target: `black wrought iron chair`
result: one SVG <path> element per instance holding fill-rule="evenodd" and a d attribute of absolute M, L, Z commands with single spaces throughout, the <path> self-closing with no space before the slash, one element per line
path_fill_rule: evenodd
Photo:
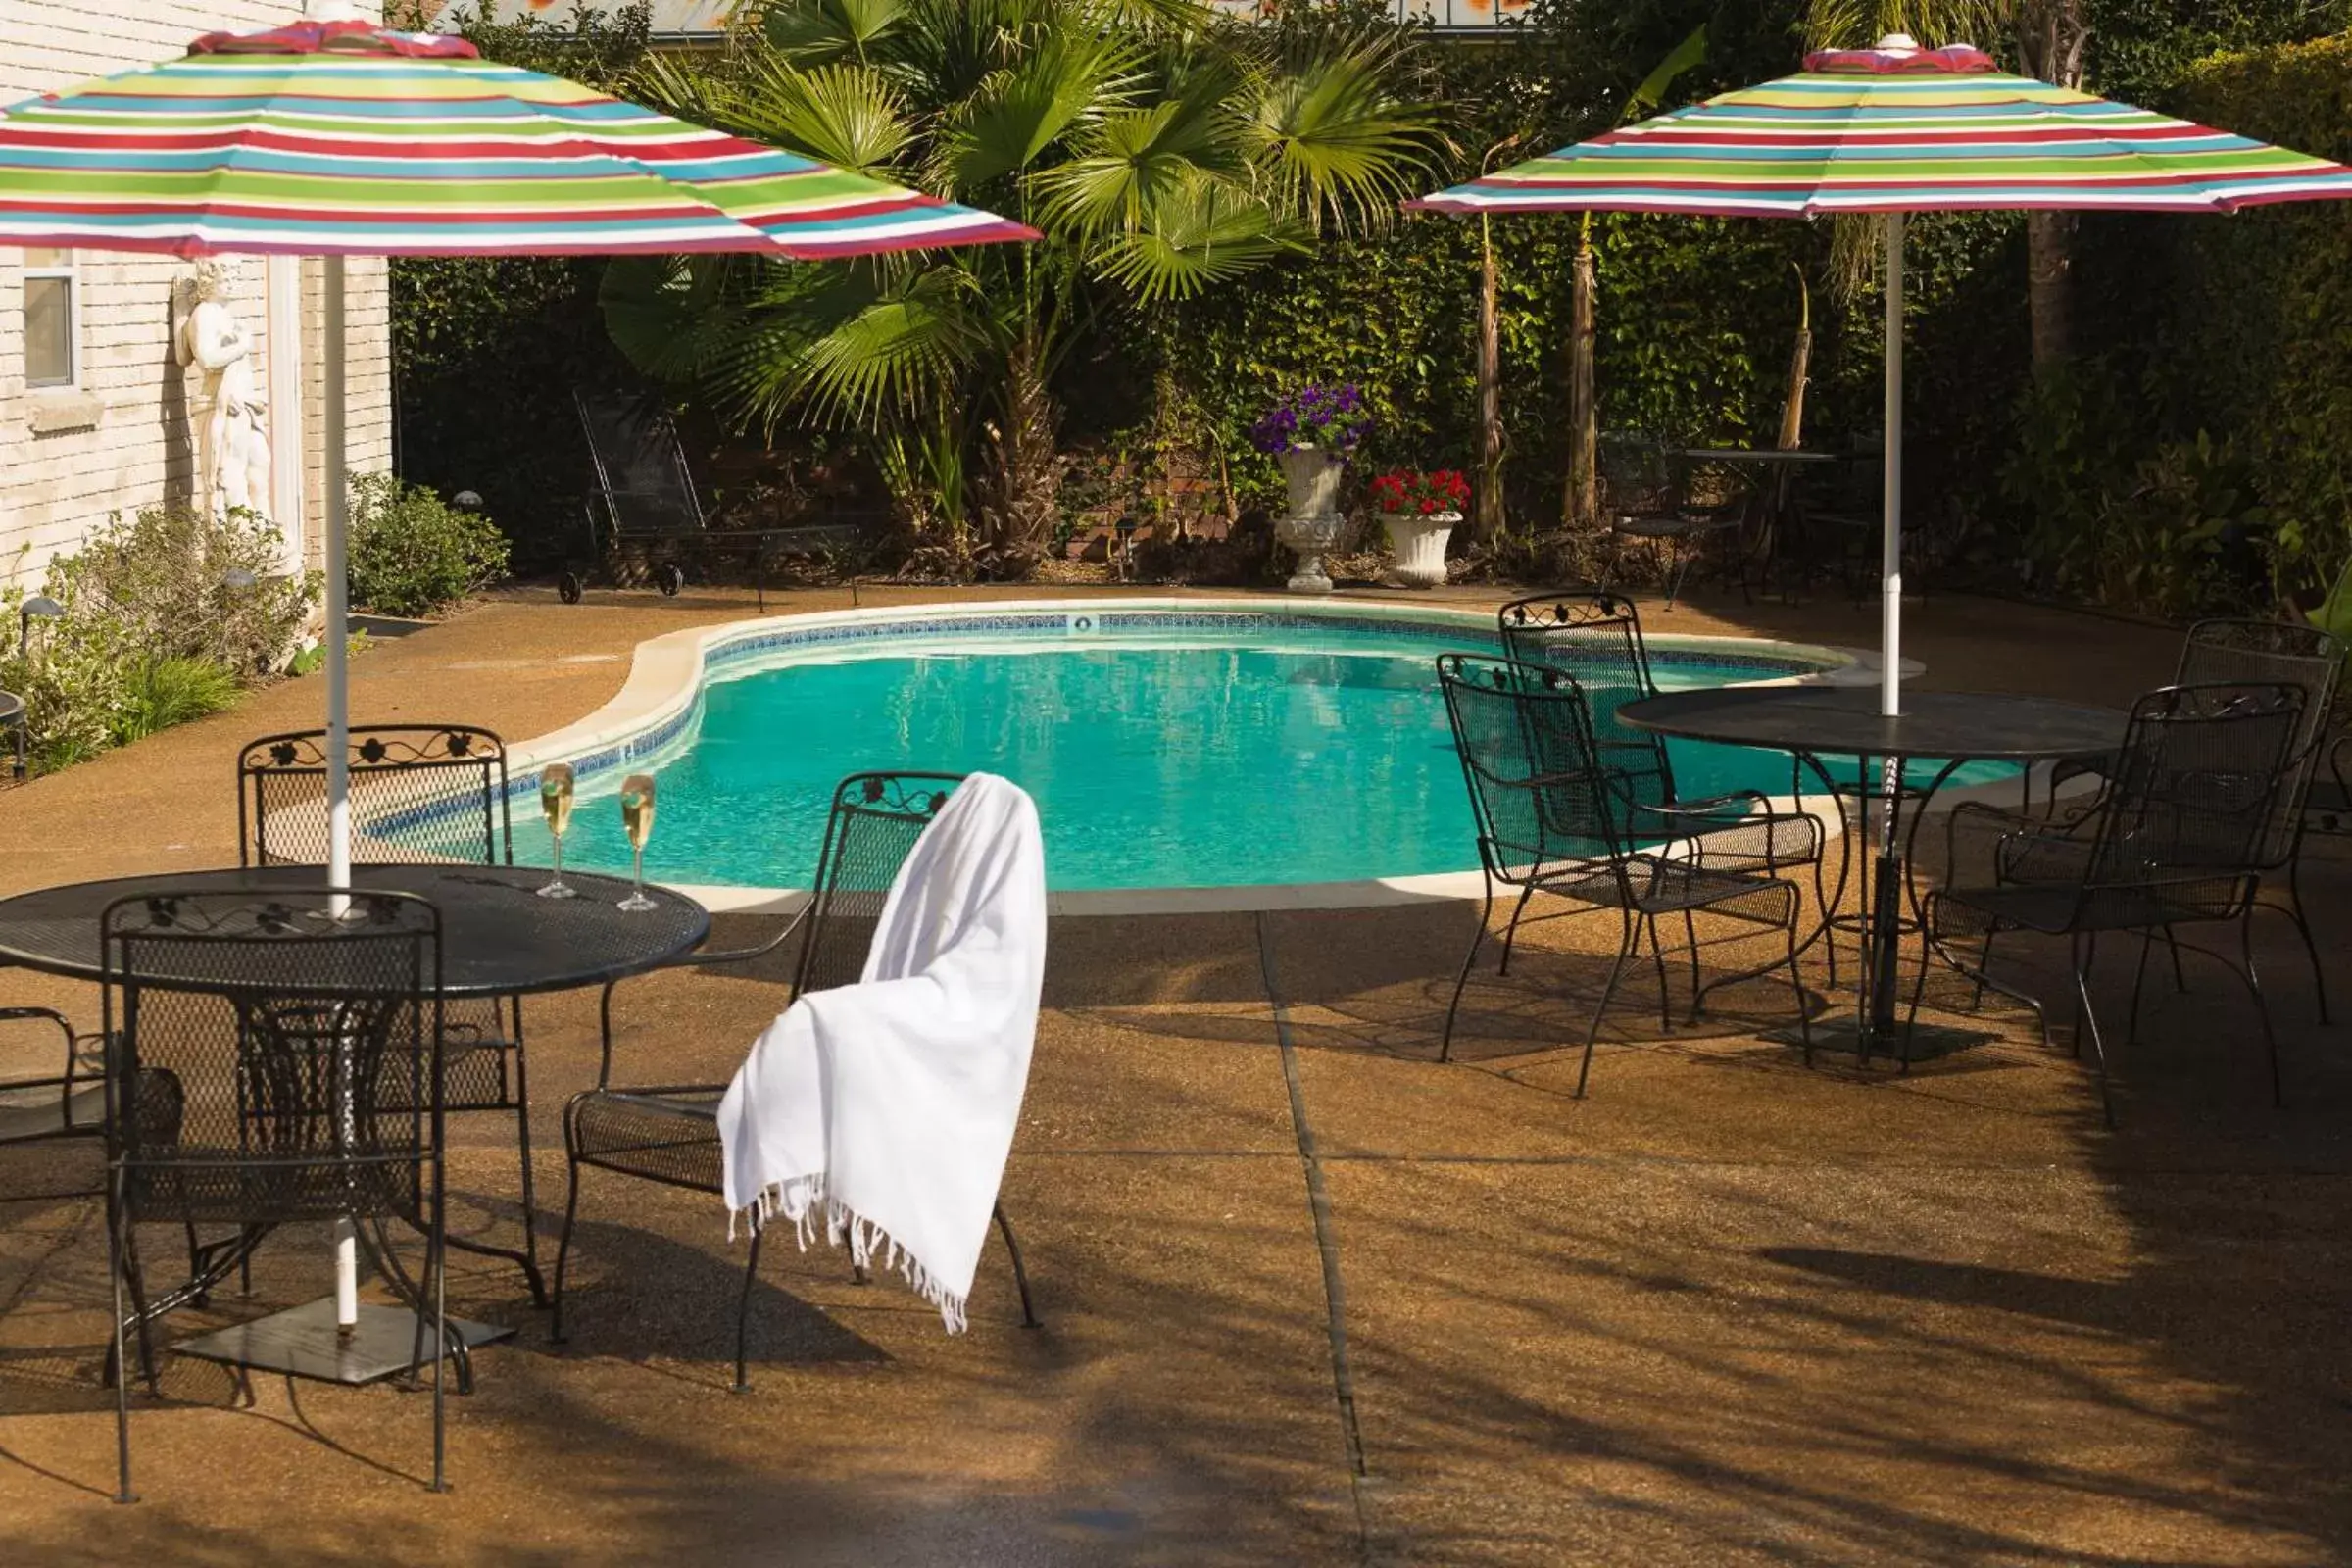
<path fill-rule="evenodd" d="M 110 1042 L 106 1125 L 109 1247 L 115 1322 L 112 1358 L 119 1429 L 120 1501 L 131 1500 L 128 1432 L 130 1397 L 126 1338 L 134 1333 L 151 1393 L 160 1391 L 151 1328 L 157 1316 L 201 1298 L 281 1224 L 348 1218 L 367 1224 L 362 1240 L 397 1295 L 418 1314 L 410 1377 L 433 1360 L 434 1491 L 444 1478 L 443 1361 L 458 1354 L 461 1390 L 467 1386 L 462 1344 L 451 1334 L 443 1302 L 444 1200 L 440 1083 L 440 923 L 431 904 L 406 894 L 358 892 L 339 912 L 326 889 L 270 895 L 180 893 L 162 888 L 116 901 L 102 915 L 104 1035 Z M 138 1260 L 137 1227 L 152 1222 L 196 1227 L 234 1226 L 233 1235 L 199 1249 L 192 1278 L 151 1297 Z M 398 1218 L 424 1233 L 426 1261 L 414 1279 L 400 1263 L 381 1225 Z"/>
<path fill-rule="evenodd" d="M 104 1135 L 104 1061 L 96 1039 L 77 1039 L 69 1018 L 55 1009 L 38 1006 L 0 1007 L 0 1024 L 35 1024 L 58 1031 L 58 1071 L 35 1076 L 0 1075 L 0 1150 L 72 1141 L 97 1144 Z M 86 1189 L 26 1192 L 0 1189 L 0 1202 L 97 1196 L 103 1187 L 93 1186 Z"/>
<path fill-rule="evenodd" d="M 2277 1042 L 2254 963 L 2250 931 L 2266 839 L 2276 831 L 2278 799 L 2289 787 L 2305 723 L 2301 687 L 2274 682 L 2165 687 L 2136 701 L 2110 772 L 2105 798 L 2086 834 L 2077 824 L 2022 825 L 1994 843 L 1989 869 L 1955 868 L 1955 881 L 1929 894 L 1922 907 L 1928 942 L 1960 972 L 2034 1008 L 2047 1038 L 2047 1016 L 2039 1000 L 1988 974 L 1990 941 L 2003 930 L 2069 938 L 2078 1008 L 2078 1049 L 2087 1039 L 2105 1109 L 2111 1115 L 2104 1046 L 2087 979 L 2101 933 L 2170 934 L 2188 924 L 2237 923 L 2240 960 L 2204 949 L 2239 978 L 2255 1001 L 2269 1055 L 2275 1099 L 2281 1097 Z M 1959 956 L 1960 944 L 1973 939 L 1984 943 L 1974 963 Z M 1924 965 L 1910 1004 L 1914 1019 L 1925 994 Z"/>
<path fill-rule="evenodd" d="M 366 725 L 351 729 L 347 754 L 354 820 L 352 857 L 355 863 L 446 862 L 512 864 L 507 751 L 499 735 L 475 725 Z M 523 1244 L 519 1250 L 493 1247 L 466 1237 L 452 1242 L 463 1250 L 510 1259 L 521 1268 L 536 1306 L 550 1301 L 536 1249 L 536 1213 L 527 1059 L 521 998 L 454 1000 L 446 1004 L 446 1109 L 454 1113 L 500 1113 L 514 1117 L 518 1154 Z M 238 764 L 240 864 L 323 864 L 327 858 L 325 732 L 315 730 L 265 736 L 244 747 Z"/>
<path fill-rule="evenodd" d="M 1721 804 L 1710 799 L 1685 801 L 1677 788 L 1670 749 L 1662 736 L 1623 722 L 1617 715 L 1621 707 L 1658 694 L 1638 608 L 1631 599 L 1607 590 L 1579 587 L 1519 599 L 1497 610 L 1497 629 L 1508 659 L 1555 668 L 1573 677 L 1583 694 L 1600 754 L 1637 799 L 1655 807 L 1703 810 Z M 1818 833 L 1810 862 L 1817 904 L 1825 909 L 1836 906 L 1826 880 L 1826 861 Z M 1791 759 L 1791 800 L 1803 797 L 1801 764 Z M 1511 940 L 1517 924 L 1517 910 L 1505 935 L 1502 972 L 1507 973 Z M 1836 984 L 1836 947 L 1827 945 L 1831 983 Z M 1735 832 L 1754 831 L 1742 817 Z M 1523 890 L 1519 909 L 1525 908 L 1527 890 Z M 1781 847 L 1793 853 L 1793 839 Z"/>
<path fill-rule="evenodd" d="M 1672 611 L 1693 563 L 1708 541 L 1739 530 L 1743 520 L 1739 510 L 1691 508 L 1665 443 L 1651 435 L 1610 432 L 1600 436 L 1597 452 L 1603 510 L 1611 543 L 1607 575 L 1614 581 L 1628 544 L 1643 543 L 1657 551 L 1666 587 L 1665 610 Z"/>
<path fill-rule="evenodd" d="M 2313 798 L 2323 795 L 2330 760 L 2327 732 L 2349 649 L 2336 637 L 2309 625 L 2262 619 L 2213 618 L 2194 623 L 2184 637 L 2172 684 L 2178 686 L 2284 683 L 2303 693 L 2302 720 L 2271 820 L 2246 869 L 2263 875 L 2257 906 L 2285 914 L 2302 940 L 2312 971 L 2319 1020 L 2329 1021 L 2324 965 L 2301 893 L 2300 866 Z M 2107 760 L 2081 758 L 2052 769 L 2050 803 L 2042 812 L 2014 812 L 1973 802 L 1958 808 L 1947 825 L 1947 863 L 1957 866 L 1972 858 L 1958 846 L 1963 835 L 1982 843 L 2023 829 L 2046 832 L 2054 824 L 2087 840 L 2108 801 Z M 2056 792 L 2071 778 L 2096 781 L 2086 793 L 2063 802 Z M 2147 954 L 2143 947 L 2132 1012 L 2136 1021 Z M 2180 978 L 2180 956 L 2175 951 L 2176 980 Z"/>
<path fill-rule="evenodd" d="M 2190 627 L 2173 683 L 2183 686 L 2230 683 L 2294 685 L 2302 694 L 2303 708 L 2288 766 L 2249 869 L 2262 874 L 2257 904 L 2284 914 L 2292 922 L 2304 946 L 2312 971 L 2319 1020 L 2325 1024 L 2329 1018 L 2323 961 L 2301 892 L 2300 873 L 2308 801 L 2328 762 L 2328 736 L 2348 649 L 2342 640 L 2310 625 L 2256 619 L 2207 619 Z"/>
<path fill-rule="evenodd" d="M 1496 885 L 1521 888 L 1520 908 L 1536 890 L 1621 915 L 1621 943 L 1588 1029 L 1576 1093 L 1583 1095 L 1598 1031 L 1625 965 L 1647 936 L 1658 970 L 1661 1023 L 1671 1029 L 1671 998 L 1657 917 L 1680 914 L 1684 920 L 1693 979 L 1691 1017 L 1696 1018 L 1708 990 L 1787 969 L 1795 997 L 1800 1032 L 1810 1058 L 1809 1015 L 1795 957 L 1801 892 L 1778 872 L 1820 853 L 1820 825 L 1810 816 L 1774 811 L 1762 795 L 1748 793 L 1683 807 L 1645 799 L 1646 776 L 1622 771 L 1601 752 L 1580 683 L 1556 668 L 1450 653 L 1439 658 L 1439 671 L 1477 824 L 1485 891 L 1478 931 L 1465 956 L 1448 1007 L 1440 1059 L 1446 1059 L 1462 991 L 1486 936 Z M 1764 966 L 1700 981 L 1697 913 L 1730 918 L 1743 929 L 1714 942 L 1740 940 L 1761 928 L 1785 933 L 1786 954 Z"/>
<path fill-rule="evenodd" d="M 797 933 L 800 939 L 791 987 L 792 998 L 858 981 L 891 886 L 917 839 L 962 777 L 922 771 L 852 774 L 836 787 L 809 901 L 784 929 L 755 948 L 688 955 L 678 965 L 737 964 L 776 950 Z M 613 1085 L 611 1010 L 613 985 L 604 995 L 602 1054 L 596 1087 L 572 1098 L 564 1117 L 571 1185 L 556 1267 L 554 1339 L 564 1341 L 564 1292 L 584 1166 L 698 1192 L 721 1194 L 721 1147 L 714 1117 L 727 1085 L 622 1087 Z M 755 1221 L 738 1304 L 734 1389 L 747 1391 L 748 1313 L 763 1231 Z M 1000 1203 L 993 1216 L 1009 1253 L 1026 1327 L 1038 1324 L 1017 1241 Z"/>

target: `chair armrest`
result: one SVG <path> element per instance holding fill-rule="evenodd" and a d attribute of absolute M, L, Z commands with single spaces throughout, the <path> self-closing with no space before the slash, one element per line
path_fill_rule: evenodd
<path fill-rule="evenodd" d="M 651 973 L 675 968 L 744 962 L 773 953 L 802 928 L 814 905 L 813 896 L 776 934 L 756 946 L 729 950 L 699 950 L 679 956 L 643 973 Z M 613 1043 L 612 1019 L 612 998 L 621 978 L 606 982 L 600 996 L 600 1067 L 595 1086 L 599 1089 L 610 1089 Z"/>
<path fill-rule="evenodd" d="M 59 1030 L 64 1049 L 62 1073 L 54 1077 L 5 1081 L 5 1087 L 31 1087 L 53 1084 L 62 1086 L 69 1092 L 79 1077 L 100 1077 L 104 1070 L 103 1054 L 87 1059 L 80 1048 L 84 1039 L 75 1035 L 70 1021 L 56 1009 L 37 1006 L 0 1007 L 0 1023 L 36 1021 L 53 1025 Z"/>
<path fill-rule="evenodd" d="M 1706 799 L 1660 806 L 1626 800 L 1641 838 L 1652 837 L 1645 825 L 1656 822 L 1661 837 L 1687 844 L 1692 863 L 1713 868 L 1771 872 L 1819 859 L 1824 843 L 1820 821 L 1808 811 L 1777 809 L 1761 792 L 1740 791 Z"/>

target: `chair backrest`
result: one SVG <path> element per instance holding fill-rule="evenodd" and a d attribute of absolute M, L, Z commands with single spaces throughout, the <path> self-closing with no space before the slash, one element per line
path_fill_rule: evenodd
<path fill-rule="evenodd" d="M 704 526 L 704 515 L 676 428 L 666 412 L 647 399 L 616 392 L 576 392 L 574 397 L 596 478 L 596 503 L 605 511 L 607 523 L 618 534 L 674 535 L 696 532 Z"/>
<path fill-rule="evenodd" d="M 1604 432 L 1598 438 L 1596 456 L 1602 504 L 1607 513 L 1621 517 L 1672 514 L 1681 504 L 1680 486 L 1664 442 L 1652 434 L 1634 432 Z"/>
<path fill-rule="evenodd" d="M 354 862 L 447 861 L 485 864 L 511 863 L 507 752 L 502 739 L 491 731 L 465 725 L 390 725 L 352 729 L 346 754 L 354 814 L 366 827 L 353 835 Z M 238 761 L 240 864 L 323 864 L 327 858 L 325 731 L 314 730 L 267 736 L 245 745 Z"/>
<path fill-rule="evenodd" d="M 793 996 L 858 982 L 890 887 L 917 840 L 962 778 L 960 774 L 905 771 L 859 773 L 840 781 L 830 811 L 794 979 Z"/>
<path fill-rule="evenodd" d="M 2256 619 L 2209 619 L 2195 623 L 2186 634 L 2175 677 L 2178 686 L 2225 683 L 2288 684 L 2302 691 L 2304 704 L 2290 769 L 2274 805 L 2258 863 L 2266 868 L 2283 865 L 2294 853 L 2306 798 L 2324 760 L 2321 739 L 2331 716 L 2348 649 L 2341 639 L 2311 625 Z"/>
<path fill-rule="evenodd" d="M 1575 680 L 1557 668 L 1471 655 L 1446 654 L 1438 660 L 1439 674 L 1487 866 L 1504 880 L 1519 881 L 1538 867 L 1569 861 L 1611 861 L 1626 853 L 1625 809 L 1596 746 L 1586 702 Z"/>
<path fill-rule="evenodd" d="M 111 1045 L 109 1157 L 123 1169 L 133 1217 L 271 1223 L 342 1214 L 420 1214 L 424 1163 L 440 1147 L 440 923 L 432 904 L 405 893 L 354 892 L 340 914 L 323 888 L 270 893 L 178 892 L 161 888 L 116 901 L 101 917 L 105 1031 Z"/>
<path fill-rule="evenodd" d="M 2216 872 L 2217 887 L 2259 868 L 2278 795 L 2285 784 L 2303 723 L 2304 692 L 2294 685 L 2275 683 L 2213 683 L 2163 688 L 2142 696 L 2133 704 L 2091 858 L 2087 885 L 2095 888 L 2182 880 L 2183 873 Z"/>
<path fill-rule="evenodd" d="M 1617 715 L 1623 706 L 1657 694 L 1638 611 L 1632 600 L 1605 590 L 1575 588 L 1514 601 L 1497 611 L 1498 631 L 1509 660 L 1559 669 L 1573 678 L 1586 704 L 1593 735 L 1608 754 L 1631 796 L 1648 806 L 1671 806 L 1675 800 L 1671 761 L 1663 738 L 1623 723 Z"/>

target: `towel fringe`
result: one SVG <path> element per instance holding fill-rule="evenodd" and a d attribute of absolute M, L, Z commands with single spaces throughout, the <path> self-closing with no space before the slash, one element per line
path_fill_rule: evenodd
<path fill-rule="evenodd" d="M 809 1248 L 821 1223 L 825 1245 L 841 1246 L 846 1238 L 853 1263 L 858 1269 L 898 1273 L 912 1291 L 941 1311 L 947 1333 L 963 1333 L 967 1327 L 965 1296 L 952 1292 L 879 1225 L 858 1214 L 831 1197 L 822 1173 L 772 1185 L 761 1190 L 744 1211 L 729 1211 L 728 1239 L 734 1242 L 736 1221 L 741 1216 L 759 1233 L 779 1214 L 792 1223 L 802 1251 Z"/>

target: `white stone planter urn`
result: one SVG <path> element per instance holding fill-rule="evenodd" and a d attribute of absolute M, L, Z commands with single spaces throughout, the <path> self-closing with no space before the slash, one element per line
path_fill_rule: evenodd
<path fill-rule="evenodd" d="M 1462 514 L 1449 511 L 1430 514 L 1390 512 L 1381 513 L 1394 558 L 1389 579 L 1397 586 L 1426 589 L 1444 585 L 1446 580 L 1446 553 L 1452 529 L 1462 521 Z"/>
<path fill-rule="evenodd" d="M 1275 526 L 1275 539 L 1296 553 L 1298 565 L 1286 586 L 1294 593 L 1329 594 L 1334 586 L 1323 566 L 1322 557 L 1337 547 L 1345 524 L 1338 508 L 1339 489 L 1345 461 L 1341 455 L 1314 447 L 1300 447 L 1278 454 L 1289 489 L 1290 511 Z"/>

